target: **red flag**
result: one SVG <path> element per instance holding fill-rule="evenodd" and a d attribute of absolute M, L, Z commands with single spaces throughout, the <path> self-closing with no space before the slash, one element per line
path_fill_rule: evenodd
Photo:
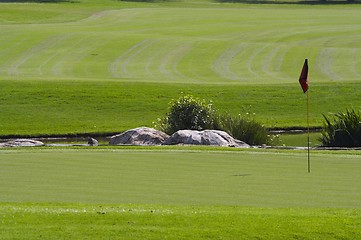
<path fill-rule="evenodd" d="M 302 88 L 304 93 L 307 92 L 308 88 L 308 61 L 306 58 L 305 61 L 299 78 L 299 82 Z"/>

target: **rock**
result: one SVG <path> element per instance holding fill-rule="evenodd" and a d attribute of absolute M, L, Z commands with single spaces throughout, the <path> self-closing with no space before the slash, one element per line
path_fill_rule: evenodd
<path fill-rule="evenodd" d="M 2 143 L 0 143 L 0 147 L 27 147 L 40 146 L 44 146 L 44 143 L 40 141 L 29 139 L 16 139 L 14 140 L 9 141 Z"/>
<path fill-rule="evenodd" d="M 206 130 L 202 131 L 188 130 L 179 130 L 167 139 L 164 143 L 164 145 L 173 145 L 177 144 L 194 145 L 202 145 L 221 146 L 234 147 L 243 148 L 247 148 L 251 147 L 247 144 L 230 136 L 229 134 L 223 131 L 215 130 Z"/>
<path fill-rule="evenodd" d="M 169 138 L 170 137 L 166 134 L 160 131 L 156 130 L 152 128 L 143 127 L 139 127 L 141 128 L 132 129 L 120 134 L 111 137 L 109 144 L 114 145 L 161 145 L 165 140 Z"/>
<path fill-rule="evenodd" d="M 91 146 L 98 146 L 98 141 L 96 139 L 92 138 L 88 138 L 88 145 Z"/>

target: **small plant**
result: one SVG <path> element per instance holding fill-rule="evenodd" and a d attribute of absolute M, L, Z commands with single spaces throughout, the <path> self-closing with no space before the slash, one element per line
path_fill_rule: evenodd
<path fill-rule="evenodd" d="M 229 133 L 235 138 L 243 141 L 251 145 L 272 144 L 273 138 L 269 135 L 269 131 L 261 124 L 254 119 L 249 113 L 246 113 L 245 117 L 240 114 L 237 116 L 233 116 L 229 114 L 219 116 L 218 123 L 220 129 Z"/>
<path fill-rule="evenodd" d="M 334 115 L 333 119 L 328 118 L 324 115 L 325 122 L 320 140 L 323 146 L 340 147 L 361 147 L 361 114 L 360 110 L 356 111 L 347 109 L 345 114 L 340 112 Z"/>
<path fill-rule="evenodd" d="M 211 103 L 204 100 L 201 100 L 190 95 L 181 96 L 178 100 L 174 100 L 169 103 L 169 111 L 164 119 L 158 119 L 155 127 L 169 134 L 171 134 L 177 131 L 186 129 L 195 130 L 214 129 L 215 125 L 215 115 L 216 111 Z"/>

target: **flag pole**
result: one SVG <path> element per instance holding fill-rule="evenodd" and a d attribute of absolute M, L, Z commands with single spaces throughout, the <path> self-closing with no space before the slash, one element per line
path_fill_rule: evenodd
<path fill-rule="evenodd" d="M 308 160 L 308 173 L 310 173 L 310 136 L 309 117 L 309 103 L 308 84 L 309 77 L 308 74 L 308 61 L 306 58 L 299 78 L 299 82 L 304 93 L 306 93 L 306 99 L 307 119 L 307 128 L 308 136 L 307 140 Z"/>
<path fill-rule="evenodd" d="M 307 137 L 308 141 L 307 141 L 308 143 L 308 172 L 309 174 L 311 170 L 310 167 L 310 133 L 309 116 L 309 95 L 307 90 L 306 94 L 307 100 L 307 125 L 308 139 Z"/>

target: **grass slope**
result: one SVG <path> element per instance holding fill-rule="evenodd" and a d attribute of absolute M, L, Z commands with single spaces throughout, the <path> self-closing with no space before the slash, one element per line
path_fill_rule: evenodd
<path fill-rule="evenodd" d="M 255 113 L 255 119 L 270 127 L 306 126 L 306 99 L 298 83 L 277 85 L 225 85 L 171 84 L 90 81 L 0 81 L 0 88 L 2 92 L 0 96 L 0 135 L 44 135 L 51 134 L 120 132 L 134 127 L 145 126 L 153 127 L 153 121 L 165 115 L 169 102 L 183 94 L 191 94 L 197 97 L 213 101 L 214 106 L 222 112 L 229 112 L 235 115 L 238 114 Z M 321 126 L 323 119 L 322 115 L 331 112 L 337 112 L 344 109 L 361 106 L 361 100 L 358 93 L 361 89 L 361 83 L 335 84 L 318 83 L 313 85 L 310 91 L 310 122 L 312 126 Z"/>

